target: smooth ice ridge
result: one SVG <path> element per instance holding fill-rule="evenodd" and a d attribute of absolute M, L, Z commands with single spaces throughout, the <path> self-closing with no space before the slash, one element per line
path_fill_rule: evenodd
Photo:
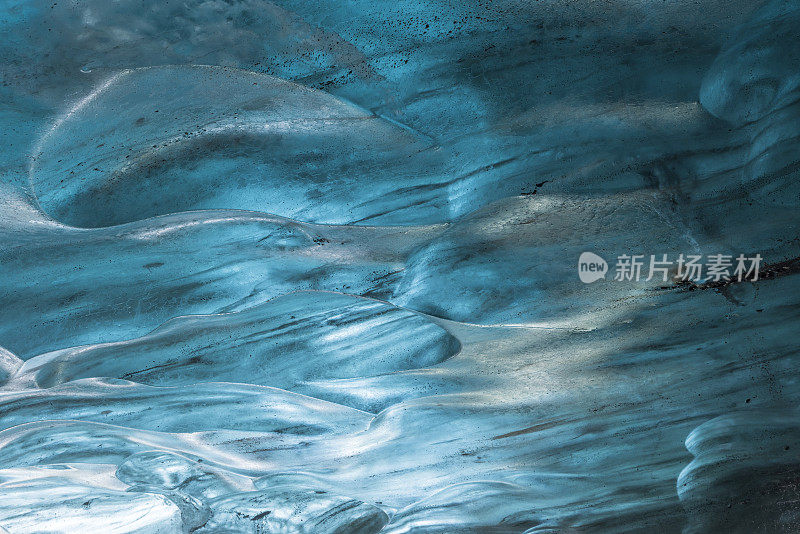
<path fill-rule="evenodd" d="M 539 2 L 300 1 L 0 1 L 0 286 L 0 532 L 339 534 L 771 533 L 800 531 L 800 382 L 797 371 L 800 306 L 800 5 L 799 1 Z M 679 282 L 671 276 L 646 280 L 649 255 L 762 255 L 760 280 Z M 580 282 L 575 265 L 584 251 L 614 263 L 619 255 L 643 255 L 642 280 Z"/>
<path fill-rule="evenodd" d="M 239 312 L 204 316 L 190 316 L 173 319 L 144 337 L 127 341 L 64 349 L 32 358 L 25 363 L 11 380 L 9 387 L 50 387 L 73 380 L 98 376 L 130 380 L 151 385 L 186 385 L 199 382 L 216 381 L 249 383 L 290 389 L 308 380 L 361 377 L 436 365 L 458 352 L 459 342 L 443 329 L 421 316 L 381 302 L 332 293 L 300 292 L 287 295 Z"/>
<path fill-rule="evenodd" d="M 122 380 L 92 378 L 74 381 L 44 390 L 29 390 L 17 392 L 0 392 L 0 405 L 2 409 L 0 428 L 5 429 L 36 420 L 79 420 L 100 422 L 115 425 L 168 432 L 187 432 L 219 429 L 238 430 L 257 429 L 264 431 L 312 435 L 360 430 L 365 428 L 371 419 L 367 414 L 336 404 L 278 389 L 245 384 L 217 383 L 197 384 L 180 387 L 152 387 Z M 153 406 L 171 407 L 174 416 L 166 417 Z"/>
<path fill-rule="evenodd" d="M 433 185 L 441 158 L 426 139 L 331 95 L 266 75 L 220 67 L 170 66 L 127 71 L 112 75 L 61 116 L 37 144 L 29 171 L 32 187 L 43 210 L 62 222 L 79 227 L 107 226 L 183 210 L 231 208 L 268 212 L 313 222 L 336 223 L 367 221 L 374 224 L 447 219 L 445 198 Z"/>

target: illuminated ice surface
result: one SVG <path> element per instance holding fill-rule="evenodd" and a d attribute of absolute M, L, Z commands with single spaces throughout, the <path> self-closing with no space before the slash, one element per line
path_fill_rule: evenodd
<path fill-rule="evenodd" d="M 287 533 L 799 532 L 800 528 L 800 343 L 800 1 L 724 2 L 460 1 L 83 1 L 1 0 L 0 166 L 0 532 Z M 587 250 L 610 261 L 622 254 L 762 254 L 764 262 L 758 282 L 682 284 L 667 280 L 580 283 L 576 259 Z"/>

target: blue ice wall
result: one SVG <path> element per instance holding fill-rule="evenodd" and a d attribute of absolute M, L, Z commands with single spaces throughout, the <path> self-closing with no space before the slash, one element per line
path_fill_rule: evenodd
<path fill-rule="evenodd" d="M 800 1 L 778 1 L 443 1 L 91 0 L 0 2 L 0 532 L 422 534 L 600 532 L 800 532 L 800 376 L 800 232 Z M 659 276 L 614 280 L 614 260 L 626 255 L 661 258 L 759 255 L 759 276 L 685 279 L 673 263 Z M 586 251 L 610 262 L 606 277 L 583 284 L 578 261 Z"/>

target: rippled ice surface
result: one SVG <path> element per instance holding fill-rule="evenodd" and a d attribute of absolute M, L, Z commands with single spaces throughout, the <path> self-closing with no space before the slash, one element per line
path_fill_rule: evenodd
<path fill-rule="evenodd" d="M 0 532 L 287 533 L 799 532 L 800 528 L 800 343 L 800 1 L 540 2 L 194 1 L 2 2 L 0 139 Z M 764 262 L 758 282 L 679 284 L 669 281 L 579 283 L 575 263 L 584 250 L 610 258 L 625 254 L 762 254 Z"/>

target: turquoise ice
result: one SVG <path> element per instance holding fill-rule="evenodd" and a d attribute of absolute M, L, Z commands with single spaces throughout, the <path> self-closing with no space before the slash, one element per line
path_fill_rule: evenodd
<path fill-rule="evenodd" d="M 287 533 L 797 532 L 800 528 L 800 429 L 797 331 L 800 323 L 800 146 L 800 2 L 765 2 L 497 2 L 151 1 L 16 2 L 0 1 L 0 95 L 0 532 Z M 613 281 L 613 259 L 625 255 L 762 255 L 763 265 L 757 282 Z M 578 258 L 588 251 L 609 262 L 609 273 L 588 285 L 578 279 Z"/>

